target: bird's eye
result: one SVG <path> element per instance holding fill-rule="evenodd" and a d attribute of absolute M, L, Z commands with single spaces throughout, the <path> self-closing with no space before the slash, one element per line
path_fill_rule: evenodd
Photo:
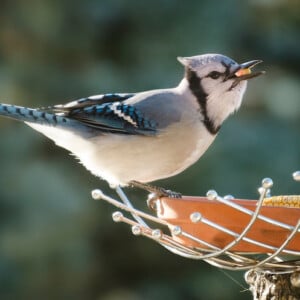
<path fill-rule="evenodd" d="M 216 71 L 213 71 L 209 73 L 208 76 L 209 77 L 213 79 L 218 79 L 221 75 L 221 73 Z"/>

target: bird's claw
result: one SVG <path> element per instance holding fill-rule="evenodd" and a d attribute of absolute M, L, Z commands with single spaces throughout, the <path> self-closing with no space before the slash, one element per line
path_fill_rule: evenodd
<path fill-rule="evenodd" d="M 149 194 L 147 200 L 147 204 L 149 208 L 155 211 L 157 211 L 157 203 L 159 200 L 159 199 L 164 197 L 176 199 L 182 198 L 182 194 L 180 193 L 165 189 L 161 188 L 159 188 L 159 191 L 153 192 Z"/>

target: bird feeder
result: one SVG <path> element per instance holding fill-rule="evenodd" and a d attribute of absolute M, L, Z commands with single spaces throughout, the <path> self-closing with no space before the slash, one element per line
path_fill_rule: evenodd
<path fill-rule="evenodd" d="M 260 187 L 258 200 L 235 199 L 232 195 L 221 197 L 214 191 L 208 191 L 206 197 L 193 197 L 185 196 L 179 199 L 167 198 L 150 199 L 151 207 L 147 212 L 136 209 L 120 187 L 116 188 L 120 199 L 116 200 L 106 195 L 99 190 L 95 190 L 91 193 L 94 199 L 103 199 L 120 210 L 112 214 L 114 222 L 123 222 L 131 226 L 133 234 L 147 237 L 177 255 L 196 260 L 203 260 L 216 267 L 231 270 L 246 270 L 245 278 L 256 299 L 269 299 L 268 296 L 277 299 L 284 296 L 290 299 L 300 299 L 300 195 L 271 196 L 270 193 L 273 183 L 270 178 L 264 178 Z M 300 171 L 293 174 L 295 180 L 300 181 Z M 158 227 L 149 226 L 149 221 Z M 265 284 L 261 284 L 262 279 Z"/>

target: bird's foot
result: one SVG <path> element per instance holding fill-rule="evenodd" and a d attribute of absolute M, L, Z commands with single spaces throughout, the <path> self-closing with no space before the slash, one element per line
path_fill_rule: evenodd
<path fill-rule="evenodd" d="M 160 187 L 154 186 L 136 181 L 131 181 L 130 184 L 131 186 L 139 188 L 147 191 L 151 193 L 152 194 L 151 196 L 152 200 L 154 198 L 158 199 L 163 197 L 174 198 L 181 198 L 183 194 L 176 192 Z"/>

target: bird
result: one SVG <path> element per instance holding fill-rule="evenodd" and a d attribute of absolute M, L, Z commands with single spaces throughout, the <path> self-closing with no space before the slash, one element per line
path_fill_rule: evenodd
<path fill-rule="evenodd" d="M 134 93 L 115 93 L 95 95 L 62 104 L 39 108 L 30 108 L 8 104 L 0 104 L 0 115 L 24 122 L 31 127 L 52 140 L 59 146 L 69 151 L 81 162 L 83 166 L 93 174 L 108 182 L 111 187 L 122 187 L 131 186 L 145 189 L 160 196 L 181 197 L 181 194 L 150 184 L 151 182 L 177 175 L 195 163 L 206 151 L 218 134 L 221 127 L 226 118 L 240 108 L 247 85 L 247 81 L 264 73 L 264 71 L 253 72 L 252 68 L 263 61 L 253 60 L 240 64 L 225 55 L 213 53 L 177 58 L 184 68 L 184 76 L 176 87 L 163 89 L 158 89 Z"/>

